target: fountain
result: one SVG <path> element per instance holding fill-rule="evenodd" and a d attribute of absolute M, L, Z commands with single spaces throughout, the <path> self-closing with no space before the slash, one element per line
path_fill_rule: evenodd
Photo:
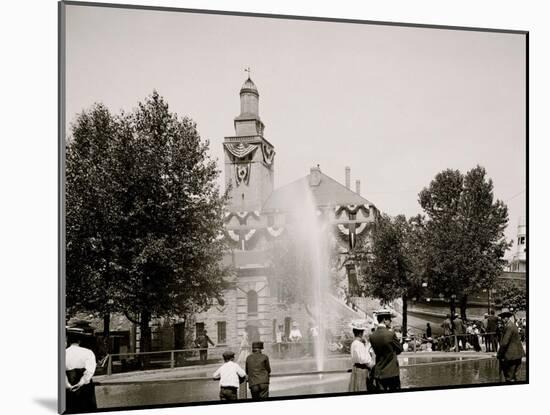
<path fill-rule="evenodd" d="M 314 353 L 317 371 L 323 371 L 326 354 L 326 333 L 329 310 L 326 305 L 326 299 L 329 294 L 329 277 L 330 263 L 328 223 L 326 216 L 317 207 L 309 185 L 305 182 L 304 187 L 298 198 L 293 198 L 288 214 L 294 219 L 291 226 L 287 227 L 288 234 L 297 250 L 295 254 L 299 259 L 297 273 L 303 280 L 302 288 L 306 291 L 304 296 L 307 302 L 307 307 L 310 311 L 314 326 L 317 328 L 317 335 L 314 339 Z"/>

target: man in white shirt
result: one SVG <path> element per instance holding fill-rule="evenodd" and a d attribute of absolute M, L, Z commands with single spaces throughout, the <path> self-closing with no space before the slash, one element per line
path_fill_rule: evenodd
<path fill-rule="evenodd" d="M 298 350 L 299 345 L 296 343 L 301 343 L 303 338 L 303 337 L 296 321 L 292 323 L 292 328 L 289 334 L 289 339 L 291 343 L 290 345 L 291 347 L 291 357 L 297 357 L 299 352 L 299 348 Z"/>
<path fill-rule="evenodd" d="M 96 369 L 96 359 L 94 353 L 90 350 L 86 348 L 80 347 L 80 340 L 84 334 L 68 331 L 67 334 L 67 342 L 69 346 L 66 350 L 65 364 L 66 374 L 66 406 L 68 412 L 83 412 L 97 409 L 95 393 L 95 388 L 92 379 Z"/>
<path fill-rule="evenodd" d="M 220 393 L 219 395 L 221 400 L 238 400 L 238 394 L 237 394 L 240 383 L 246 379 L 246 373 L 238 364 L 233 361 L 235 354 L 231 351 L 225 351 L 223 354 L 224 364 L 214 372 L 213 377 L 215 380 L 220 379 Z"/>
<path fill-rule="evenodd" d="M 289 337 L 292 342 L 298 342 L 302 340 L 302 335 L 297 322 L 293 322 L 292 328 L 289 334 Z"/>
<path fill-rule="evenodd" d="M 284 336 L 283 327 L 282 325 L 279 325 L 276 331 L 275 336 L 276 342 L 277 354 L 278 358 L 283 358 L 283 352 L 285 345 L 283 345 Z"/>

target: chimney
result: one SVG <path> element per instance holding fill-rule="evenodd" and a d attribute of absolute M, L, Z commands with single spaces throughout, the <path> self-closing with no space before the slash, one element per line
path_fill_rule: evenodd
<path fill-rule="evenodd" d="M 350 168 L 351 167 L 347 166 L 345 168 L 345 185 L 347 189 L 350 189 Z"/>
<path fill-rule="evenodd" d="M 359 196 L 360 194 L 360 180 L 356 180 L 356 192 Z"/>

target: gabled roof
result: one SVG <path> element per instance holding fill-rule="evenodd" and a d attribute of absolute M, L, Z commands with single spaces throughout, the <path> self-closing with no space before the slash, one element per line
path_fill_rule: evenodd
<path fill-rule="evenodd" d="M 291 204 L 301 199 L 306 188 L 311 189 L 317 206 L 357 205 L 370 205 L 374 206 L 374 204 L 346 187 L 335 180 L 319 171 L 316 173 L 320 175 L 320 181 L 318 185 L 310 185 L 310 174 L 296 181 L 275 190 L 266 201 L 263 207 L 263 211 L 284 211 L 289 210 Z"/>

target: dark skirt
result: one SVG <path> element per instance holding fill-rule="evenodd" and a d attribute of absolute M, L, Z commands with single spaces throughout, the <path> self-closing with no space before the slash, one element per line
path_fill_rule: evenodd
<path fill-rule="evenodd" d="M 66 388 L 66 411 L 70 413 L 76 413 L 92 411 L 97 409 L 97 406 L 95 392 L 95 386 L 92 379 L 89 384 L 84 385 L 77 390 L 73 392 Z M 83 375 L 85 370 L 83 369 L 74 369 L 66 371 L 68 381 L 72 385 L 77 384 Z"/>

